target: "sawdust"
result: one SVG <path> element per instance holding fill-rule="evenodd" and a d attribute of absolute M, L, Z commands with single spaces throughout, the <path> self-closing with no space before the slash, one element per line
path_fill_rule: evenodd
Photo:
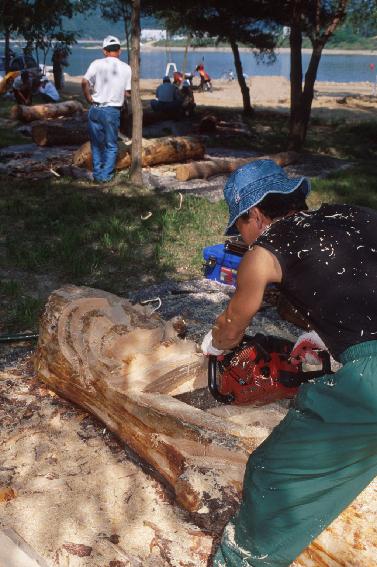
<path fill-rule="evenodd" d="M 52 565 L 76 567 L 107 567 L 111 561 L 123 561 L 124 565 L 163 566 L 203 566 L 210 552 L 212 539 L 190 523 L 184 512 L 174 505 L 162 486 L 135 463 L 105 428 L 82 411 L 65 402 L 33 380 L 29 356 L 20 368 L 7 368 L 0 376 L 0 393 L 3 402 L 0 417 L 2 425 L 1 440 L 1 486 L 13 489 L 15 497 L 0 503 L 0 526 L 12 528 Z M 72 555 L 69 544 L 82 545 L 92 548 L 89 557 Z"/>

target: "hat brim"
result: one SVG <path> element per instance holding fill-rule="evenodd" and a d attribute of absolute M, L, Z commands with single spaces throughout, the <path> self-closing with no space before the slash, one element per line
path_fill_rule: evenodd
<path fill-rule="evenodd" d="M 284 187 L 282 187 L 280 176 L 275 176 L 275 183 L 271 176 L 269 182 L 270 189 L 266 192 L 261 190 L 259 197 L 256 198 L 251 205 L 238 212 L 236 216 L 231 213 L 229 217 L 229 222 L 224 234 L 230 236 L 238 235 L 239 233 L 235 225 L 238 219 L 245 213 L 253 207 L 258 205 L 267 195 L 275 193 L 284 194 L 289 194 L 293 192 L 301 186 L 306 198 L 310 191 L 310 182 L 306 177 L 296 178 L 284 178 Z M 242 189 L 246 190 L 247 192 L 247 187 Z"/>

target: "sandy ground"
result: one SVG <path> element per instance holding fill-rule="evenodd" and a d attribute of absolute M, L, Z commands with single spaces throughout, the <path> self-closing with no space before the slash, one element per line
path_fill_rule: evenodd
<path fill-rule="evenodd" d="M 312 107 L 312 116 L 324 119 L 335 123 L 344 120 L 377 120 L 377 96 L 372 100 L 361 100 L 360 96 L 369 96 L 374 94 L 373 84 L 368 82 L 350 83 L 316 82 L 315 89 L 315 96 Z M 247 80 L 250 91 L 252 105 L 258 110 L 266 109 L 275 110 L 288 113 L 290 105 L 290 83 L 286 78 L 279 76 L 255 76 Z M 213 80 L 213 93 L 207 92 L 203 93 L 195 92 L 195 99 L 198 105 L 219 106 L 237 108 L 242 109 L 242 95 L 237 81 Z M 152 79 L 144 79 L 140 82 L 142 99 L 146 102 L 154 97 L 154 92 L 160 81 Z M 81 93 L 81 77 L 67 77 L 66 84 L 67 93 L 77 94 Z M 337 102 L 345 97 L 353 97 L 345 103 Z"/>

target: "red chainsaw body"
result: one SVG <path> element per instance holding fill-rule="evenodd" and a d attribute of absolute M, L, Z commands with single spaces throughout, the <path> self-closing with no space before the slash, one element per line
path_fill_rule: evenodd
<path fill-rule="evenodd" d="M 269 352 L 268 360 L 258 357 L 257 347 L 251 346 L 243 349 L 234 354 L 234 355 L 225 367 L 220 363 L 222 367 L 219 378 L 219 392 L 222 394 L 231 394 L 234 398 L 232 403 L 237 405 L 260 404 L 265 404 L 277 400 L 288 398 L 293 398 L 296 394 L 299 387 L 287 387 L 280 383 L 279 379 L 283 373 L 296 374 L 300 369 L 300 367 L 289 362 L 289 352 Z"/>

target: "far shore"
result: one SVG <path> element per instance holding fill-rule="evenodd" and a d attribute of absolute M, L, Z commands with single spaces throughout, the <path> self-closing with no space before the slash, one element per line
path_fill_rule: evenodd
<path fill-rule="evenodd" d="M 330 54 L 335 55 L 377 55 L 377 44 L 375 49 L 371 50 L 343 49 L 324 49 L 322 54 L 326 55 Z M 141 44 L 141 51 L 171 51 L 184 52 L 186 48 L 182 46 L 157 46 L 147 43 L 145 44 Z M 190 46 L 188 51 L 209 52 L 231 52 L 231 47 L 194 47 Z M 87 46 L 86 49 L 102 49 L 101 43 L 93 40 L 93 45 Z M 290 48 L 286 47 L 284 48 L 278 48 L 275 50 L 277 54 L 282 53 L 290 53 Z M 257 50 L 245 47 L 240 47 L 239 52 L 252 52 Z M 301 53 L 309 54 L 313 51 L 309 48 L 303 48 Z M 89 41 L 81 40 L 77 43 L 89 43 Z M 125 49 L 125 44 L 121 46 Z"/>
<path fill-rule="evenodd" d="M 373 56 L 377 55 L 377 42 L 376 45 L 376 49 L 332 49 L 328 48 L 323 50 L 323 54 L 342 55 L 369 55 Z M 144 51 L 185 51 L 185 46 L 157 46 L 152 42 L 148 43 L 141 43 L 141 50 Z M 102 40 L 84 39 L 80 39 L 76 41 L 78 45 L 86 44 L 85 49 L 102 49 Z M 222 46 L 220 47 L 196 47 L 190 46 L 189 51 L 212 52 L 231 52 L 231 48 Z M 290 53 L 290 47 L 284 47 L 275 49 L 277 54 L 282 53 Z M 249 52 L 258 51 L 256 49 L 245 47 L 240 47 L 239 52 Z M 307 48 L 303 48 L 301 53 L 311 53 L 313 49 Z M 11 43 L 21 44 L 25 42 L 21 40 L 11 40 Z M 4 39 L 0 39 L 0 44 L 4 43 Z M 122 42 L 122 47 L 123 49 L 127 46 Z"/>

